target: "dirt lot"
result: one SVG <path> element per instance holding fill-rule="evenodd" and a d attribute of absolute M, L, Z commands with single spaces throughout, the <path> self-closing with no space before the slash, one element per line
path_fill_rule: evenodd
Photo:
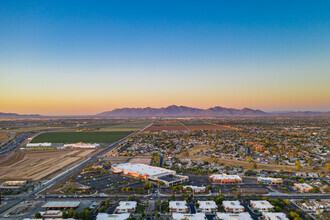
<path fill-rule="evenodd" d="M 0 143 L 4 141 L 9 138 L 9 133 L 1 132 L 0 133 Z"/>
<path fill-rule="evenodd" d="M 146 129 L 146 131 L 152 132 L 157 131 L 182 131 L 187 130 L 185 131 L 189 130 L 184 126 L 180 125 L 171 126 L 165 125 L 163 126 L 152 126 Z"/>
<path fill-rule="evenodd" d="M 231 126 L 219 125 L 187 125 L 187 128 L 190 130 L 233 130 L 236 128 L 229 127 Z"/>
<path fill-rule="evenodd" d="M 0 180 L 27 180 L 38 181 L 42 179 L 49 179 L 62 171 L 66 168 L 71 166 L 81 161 L 91 155 L 103 149 L 87 149 L 67 149 L 63 150 L 50 150 L 44 151 L 22 152 L 16 152 L 9 158 L 7 160 L 0 163 Z"/>

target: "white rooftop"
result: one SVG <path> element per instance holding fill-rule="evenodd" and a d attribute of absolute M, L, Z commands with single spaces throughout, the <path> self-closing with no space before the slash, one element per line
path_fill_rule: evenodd
<path fill-rule="evenodd" d="M 274 212 L 264 212 L 263 215 L 264 216 L 268 218 L 270 220 L 289 220 L 284 213 L 276 212 L 278 213 Z"/>
<path fill-rule="evenodd" d="M 206 215 L 203 213 L 187 214 L 189 213 L 184 214 L 186 213 L 173 213 L 172 216 L 173 219 L 176 220 L 180 220 L 184 219 L 191 220 L 206 220 Z"/>
<path fill-rule="evenodd" d="M 259 200 L 255 201 L 251 200 L 250 202 L 251 206 L 253 204 L 255 208 L 260 208 L 258 209 L 264 208 L 262 209 L 266 208 L 271 209 L 275 207 L 267 201 L 265 200 Z"/>
<path fill-rule="evenodd" d="M 248 212 L 236 213 L 223 213 L 217 212 L 216 214 L 217 218 L 221 219 L 222 220 L 252 220 L 252 219 L 249 213 Z"/>
<path fill-rule="evenodd" d="M 169 208 L 178 209 L 183 209 L 188 208 L 187 206 L 187 202 L 185 201 L 170 201 L 169 204 Z"/>
<path fill-rule="evenodd" d="M 73 207 L 78 207 L 80 203 L 79 201 L 51 201 L 49 202 L 48 202 L 41 207 L 44 208 L 53 208 L 51 207 L 58 208 L 67 207 L 71 208 L 69 207 L 75 208 Z"/>
<path fill-rule="evenodd" d="M 182 187 L 185 189 L 188 187 L 190 187 L 192 189 L 198 189 L 207 188 L 204 186 L 196 186 L 190 185 L 186 185 Z"/>
<path fill-rule="evenodd" d="M 203 209 L 212 208 L 217 208 L 217 206 L 215 202 L 213 201 L 198 201 L 199 207 L 199 208 Z"/>
<path fill-rule="evenodd" d="M 241 180 L 241 179 L 238 175 L 234 175 L 220 174 L 214 174 L 210 176 L 210 178 L 214 178 L 215 180 L 228 179 L 232 179 Z"/>
<path fill-rule="evenodd" d="M 98 216 L 97 214 L 96 220 L 105 220 L 109 219 L 116 220 L 125 220 L 129 218 L 130 217 L 130 213 L 116 214 L 99 213 L 98 213 Z"/>
<path fill-rule="evenodd" d="M 239 201 L 223 201 L 223 206 L 226 207 L 230 208 L 231 209 L 237 209 L 244 208 L 242 205 L 241 206 Z"/>
<path fill-rule="evenodd" d="M 175 174 L 175 171 L 170 170 L 158 167 L 151 166 L 143 164 L 137 164 L 139 163 L 134 164 L 128 163 L 124 163 L 120 164 L 116 164 L 112 167 L 130 172 L 137 173 L 141 175 L 156 176 L 166 174 Z"/>
<path fill-rule="evenodd" d="M 119 203 L 119 207 L 118 205 L 117 209 L 131 209 L 136 208 L 137 204 L 137 202 L 135 201 L 120 201 Z"/>

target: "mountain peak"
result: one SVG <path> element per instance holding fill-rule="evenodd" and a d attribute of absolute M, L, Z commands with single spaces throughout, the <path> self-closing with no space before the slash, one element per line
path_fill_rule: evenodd
<path fill-rule="evenodd" d="M 154 116 L 159 117 L 172 117 L 176 116 L 185 117 L 206 117 L 229 116 L 257 116 L 264 115 L 268 114 L 259 110 L 255 110 L 247 108 L 242 109 L 242 110 L 230 108 L 226 108 L 218 106 L 207 109 L 203 109 L 184 106 L 171 105 L 166 107 L 160 108 L 153 108 L 149 107 L 143 108 L 126 108 L 116 109 L 97 114 L 97 116 L 114 117 L 125 117 L 129 116 L 134 117 L 150 117 Z"/>

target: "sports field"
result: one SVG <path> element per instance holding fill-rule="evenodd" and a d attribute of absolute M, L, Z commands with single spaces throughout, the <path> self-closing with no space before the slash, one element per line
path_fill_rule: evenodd
<path fill-rule="evenodd" d="M 60 143 L 75 143 L 79 142 L 90 143 L 112 143 L 117 141 L 127 136 L 133 132 L 131 131 L 114 131 L 112 132 L 56 132 L 44 133 L 39 135 L 32 140 L 31 143 L 39 143 L 43 142 Z"/>

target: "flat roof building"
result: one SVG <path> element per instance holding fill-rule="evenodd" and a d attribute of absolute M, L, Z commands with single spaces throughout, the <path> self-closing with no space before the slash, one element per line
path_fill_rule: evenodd
<path fill-rule="evenodd" d="M 80 142 L 78 143 L 68 144 L 64 144 L 63 147 L 68 148 L 81 148 L 92 149 L 99 148 L 100 146 L 99 144 L 95 144 L 85 143 Z"/>
<path fill-rule="evenodd" d="M 265 200 L 258 200 L 256 201 L 252 200 L 251 199 L 250 204 L 253 210 L 257 211 L 258 212 L 266 212 L 264 211 L 268 212 L 274 208 L 274 206 L 267 201 Z"/>
<path fill-rule="evenodd" d="M 121 173 L 125 175 L 129 175 L 138 178 L 138 177 L 149 180 L 149 181 L 158 182 L 162 182 L 167 186 L 171 186 L 185 182 L 188 180 L 188 176 L 177 175 L 175 171 L 163 168 L 148 165 L 136 163 L 136 164 L 127 163 L 123 163 L 121 164 L 116 164 L 111 166 L 111 168 L 112 172 L 117 173 Z"/>
<path fill-rule="evenodd" d="M 115 214 L 99 213 L 98 214 L 96 217 L 96 220 L 110 220 L 108 219 L 115 220 L 125 220 L 129 218 L 131 214 L 129 213 Z"/>
<path fill-rule="evenodd" d="M 284 213 L 276 212 L 263 212 L 262 214 L 265 220 L 289 220 Z"/>
<path fill-rule="evenodd" d="M 7 182 L 3 182 L 2 185 L 5 186 L 23 186 L 28 182 L 24 181 L 5 181 Z"/>
<path fill-rule="evenodd" d="M 241 205 L 239 201 L 223 201 L 223 204 L 222 205 L 226 212 L 237 213 L 246 211 L 245 210 L 245 208 Z"/>
<path fill-rule="evenodd" d="M 205 214 L 203 213 L 188 214 L 180 213 L 172 213 L 172 219 L 175 220 L 205 220 L 207 219 Z"/>
<path fill-rule="evenodd" d="M 218 174 L 212 174 L 214 175 L 210 175 L 209 177 L 212 182 L 221 184 L 232 183 L 242 183 L 242 178 L 237 175 Z"/>
<path fill-rule="evenodd" d="M 313 187 L 306 183 L 294 183 L 294 188 L 298 190 L 303 193 L 308 193 L 313 191 Z"/>
<path fill-rule="evenodd" d="M 273 184 L 281 184 L 283 183 L 283 179 L 282 178 L 278 178 L 264 177 L 258 177 L 257 179 L 258 183 Z"/>
<path fill-rule="evenodd" d="M 52 143 L 49 143 L 46 142 L 42 143 L 30 143 L 26 144 L 26 147 L 51 147 L 52 145 Z"/>
<path fill-rule="evenodd" d="M 137 202 L 135 201 L 121 201 L 120 200 L 119 205 L 115 210 L 115 213 L 130 213 L 135 212 L 137 206 Z"/>
<path fill-rule="evenodd" d="M 169 210 L 172 214 L 173 212 L 180 213 L 186 213 L 188 212 L 188 208 L 187 203 L 186 201 L 170 201 L 169 204 Z"/>
<path fill-rule="evenodd" d="M 73 208 L 73 209 L 77 208 L 80 204 L 80 202 L 78 201 L 50 201 L 43 205 L 42 208 L 44 208 L 48 210 L 60 210 Z"/>
<path fill-rule="evenodd" d="M 215 202 L 213 201 L 198 201 L 199 207 L 199 211 L 205 213 L 214 213 L 216 212 L 218 207 L 217 206 Z"/>
<path fill-rule="evenodd" d="M 236 213 L 223 213 L 217 212 L 216 215 L 217 219 L 222 220 L 252 220 L 252 219 L 249 213 L 248 212 Z"/>

